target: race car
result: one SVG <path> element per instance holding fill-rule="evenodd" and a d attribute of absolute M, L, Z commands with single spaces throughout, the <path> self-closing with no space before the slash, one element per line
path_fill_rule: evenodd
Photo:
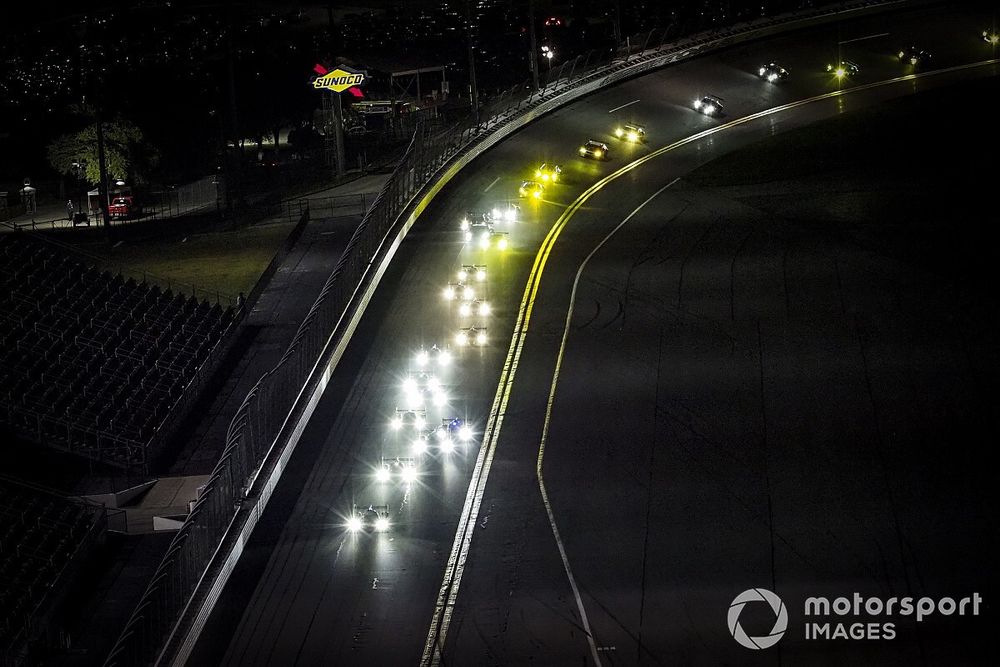
<path fill-rule="evenodd" d="M 772 82 L 783 80 L 788 77 L 789 72 L 775 62 L 771 62 L 766 65 L 762 65 L 758 70 L 758 74 L 759 78 Z"/>
<path fill-rule="evenodd" d="M 487 277 L 487 266 L 483 264 L 472 265 L 466 264 L 461 266 L 456 275 L 457 279 L 460 283 L 464 283 L 472 278 L 477 282 L 484 282 Z"/>
<path fill-rule="evenodd" d="M 632 124 L 624 124 L 626 125 L 616 127 L 613 134 L 618 138 L 633 143 L 640 143 L 644 141 L 646 132 L 643 126 Z"/>
<path fill-rule="evenodd" d="M 418 474 L 416 461 L 414 458 L 404 457 L 387 458 L 383 457 L 380 463 L 375 470 L 375 477 L 377 482 L 384 483 L 395 481 L 405 484 L 410 484 L 416 481 Z"/>
<path fill-rule="evenodd" d="M 484 236 L 487 237 L 494 232 L 493 224 L 488 221 L 472 221 L 467 224 L 463 224 L 463 228 L 464 238 L 467 243 Z"/>
<path fill-rule="evenodd" d="M 384 532 L 389 530 L 390 526 L 388 505 L 369 505 L 365 508 L 354 505 L 351 513 L 347 520 L 346 527 L 350 532 L 355 533 L 363 531 L 368 532 Z"/>
<path fill-rule="evenodd" d="M 391 428 L 396 431 L 408 429 L 412 429 L 418 431 L 422 431 L 426 425 L 426 409 L 422 408 L 401 408 L 397 407 L 395 411 L 395 415 L 390 423 Z"/>
<path fill-rule="evenodd" d="M 445 430 L 453 437 L 462 442 L 469 442 L 473 437 L 473 431 L 469 424 L 465 421 L 459 418 L 442 419 L 442 423 L 439 429 Z"/>
<path fill-rule="evenodd" d="M 509 232 L 498 232 L 491 229 L 488 233 L 481 233 L 476 237 L 476 242 L 481 250 L 496 249 L 502 251 L 506 250 L 509 245 Z"/>
<path fill-rule="evenodd" d="M 539 179 L 544 182 L 557 182 L 561 173 L 561 169 L 560 165 L 556 164 L 542 163 L 535 171 L 535 178 Z"/>
<path fill-rule="evenodd" d="M 606 160 L 609 156 L 608 148 L 606 144 L 594 140 L 590 140 L 578 149 L 580 155 L 583 157 L 599 160 Z"/>
<path fill-rule="evenodd" d="M 906 62 L 916 67 L 926 64 L 931 58 L 931 54 L 914 46 L 910 46 L 897 51 L 897 57 L 902 62 Z"/>
<path fill-rule="evenodd" d="M 481 347 L 486 345 L 488 341 L 487 330 L 485 327 L 478 327 L 474 326 L 460 329 L 456 334 L 455 339 L 456 344 L 460 347 L 475 346 Z"/>
<path fill-rule="evenodd" d="M 424 368 L 430 365 L 441 367 L 445 367 L 449 365 L 451 361 L 451 353 L 446 347 L 442 348 L 434 344 L 428 349 L 423 347 L 414 354 L 414 364 L 419 368 Z"/>
<path fill-rule="evenodd" d="M 447 405 L 447 396 L 439 379 L 432 373 L 422 370 L 417 371 L 408 371 L 406 376 L 403 380 L 402 387 L 406 401 L 409 406 L 421 406 L 429 402 L 437 406 Z"/>
<path fill-rule="evenodd" d="M 986 42 L 995 46 L 1000 44 L 1000 31 L 988 29 L 982 31 L 982 39 Z"/>
<path fill-rule="evenodd" d="M 481 299 L 477 299 L 469 302 L 463 302 L 459 307 L 459 315 L 463 317 L 470 317 L 474 315 L 481 317 L 489 316 L 491 312 L 491 307 L 488 301 Z"/>
<path fill-rule="evenodd" d="M 493 220 L 493 216 L 491 211 L 477 210 L 469 210 L 463 217 L 460 222 L 460 228 L 463 232 L 467 232 L 474 226 L 491 225 Z M 468 234 L 466 234 L 467 239 L 468 241 Z"/>
<path fill-rule="evenodd" d="M 704 115 L 713 116 L 720 114 L 724 108 L 722 99 L 713 95 L 705 95 L 700 99 L 693 102 L 693 107 Z"/>
<path fill-rule="evenodd" d="M 846 77 L 854 77 L 859 73 L 860 69 L 856 63 L 848 60 L 843 60 L 836 64 L 826 64 L 826 71 L 833 74 L 838 79 L 842 79 Z"/>
<path fill-rule="evenodd" d="M 518 195 L 522 198 L 531 198 L 540 199 L 544 192 L 544 187 L 541 183 L 534 181 L 523 181 L 518 190 Z"/>
<path fill-rule="evenodd" d="M 456 282 L 447 285 L 442 292 L 443 298 L 447 301 L 459 300 L 460 301 L 473 301 L 476 297 L 476 291 L 474 287 L 461 282 Z"/>
<path fill-rule="evenodd" d="M 520 208 L 518 204 L 511 202 L 497 203 L 491 208 L 489 222 L 494 223 L 516 222 L 519 218 Z"/>

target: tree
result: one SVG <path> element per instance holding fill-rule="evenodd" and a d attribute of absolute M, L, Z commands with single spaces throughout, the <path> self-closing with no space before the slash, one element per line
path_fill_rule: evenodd
<path fill-rule="evenodd" d="M 147 170 L 155 166 L 158 159 L 157 150 L 144 141 L 142 131 L 130 121 L 119 118 L 104 124 L 105 156 L 109 178 L 126 180 L 136 186 L 145 182 Z M 74 162 L 84 165 L 84 177 L 92 185 L 100 183 L 100 173 L 98 155 L 97 124 L 93 123 L 76 133 L 64 135 L 54 140 L 47 146 L 46 155 L 49 163 L 59 174 L 73 173 Z"/>

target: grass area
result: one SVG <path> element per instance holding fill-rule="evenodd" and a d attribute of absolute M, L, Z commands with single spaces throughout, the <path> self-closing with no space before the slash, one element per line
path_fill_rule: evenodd
<path fill-rule="evenodd" d="M 241 292 L 249 293 L 294 226 L 294 221 L 258 225 L 232 230 L 192 235 L 179 239 L 152 239 L 123 242 L 115 247 L 97 244 L 80 244 L 81 249 L 104 259 L 106 269 L 117 269 L 139 280 L 144 278 L 150 282 L 175 291 L 190 289 L 195 286 L 199 297 L 214 299 L 217 292 L 222 298 L 233 298 Z"/>

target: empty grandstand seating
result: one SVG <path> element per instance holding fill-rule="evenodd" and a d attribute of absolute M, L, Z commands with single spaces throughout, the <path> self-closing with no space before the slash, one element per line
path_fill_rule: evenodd
<path fill-rule="evenodd" d="M 17 655 L 40 629 L 40 620 L 45 614 L 44 606 L 55 602 L 54 595 L 65 582 L 60 580 L 72 562 L 80 563 L 105 527 L 103 508 L 64 498 L 0 479 L 0 655 L 5 663 L 18 665 Z"/>
<path fill-rule="evenodd" d="M 120 466 L 146 465 L 147 445 L 233 319 L 233 310 L 84 265 L 66 250 L 20 234 L 4 234 L 0 236 L 0 419 L 26 438 Z"/>

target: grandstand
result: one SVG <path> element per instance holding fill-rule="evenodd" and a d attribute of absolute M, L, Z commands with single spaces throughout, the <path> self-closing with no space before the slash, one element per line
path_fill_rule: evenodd
<path fill-rule="evenodd" d="M 31 652 L 45 651 L 47 646 L 58 645 L 60 641 L 47 621 L 66 593 L 71 573 L 79 567 L 104 535 L 106 524 L 106 515 L 103 507 L 65 499 L 53 494 L 0 478 L 0 665 L 15 665 L 32 663 Z"/>
<path fill-rule="evenodd" d="M 0 234 L 0 420 L 24 439 L 125 468 L 146 471 L 150 458 L 164 442 L 157 437 L 166 419 L 235 318 L 233 310 L 87 266 L 67 250 L 21 233 Z"/>

